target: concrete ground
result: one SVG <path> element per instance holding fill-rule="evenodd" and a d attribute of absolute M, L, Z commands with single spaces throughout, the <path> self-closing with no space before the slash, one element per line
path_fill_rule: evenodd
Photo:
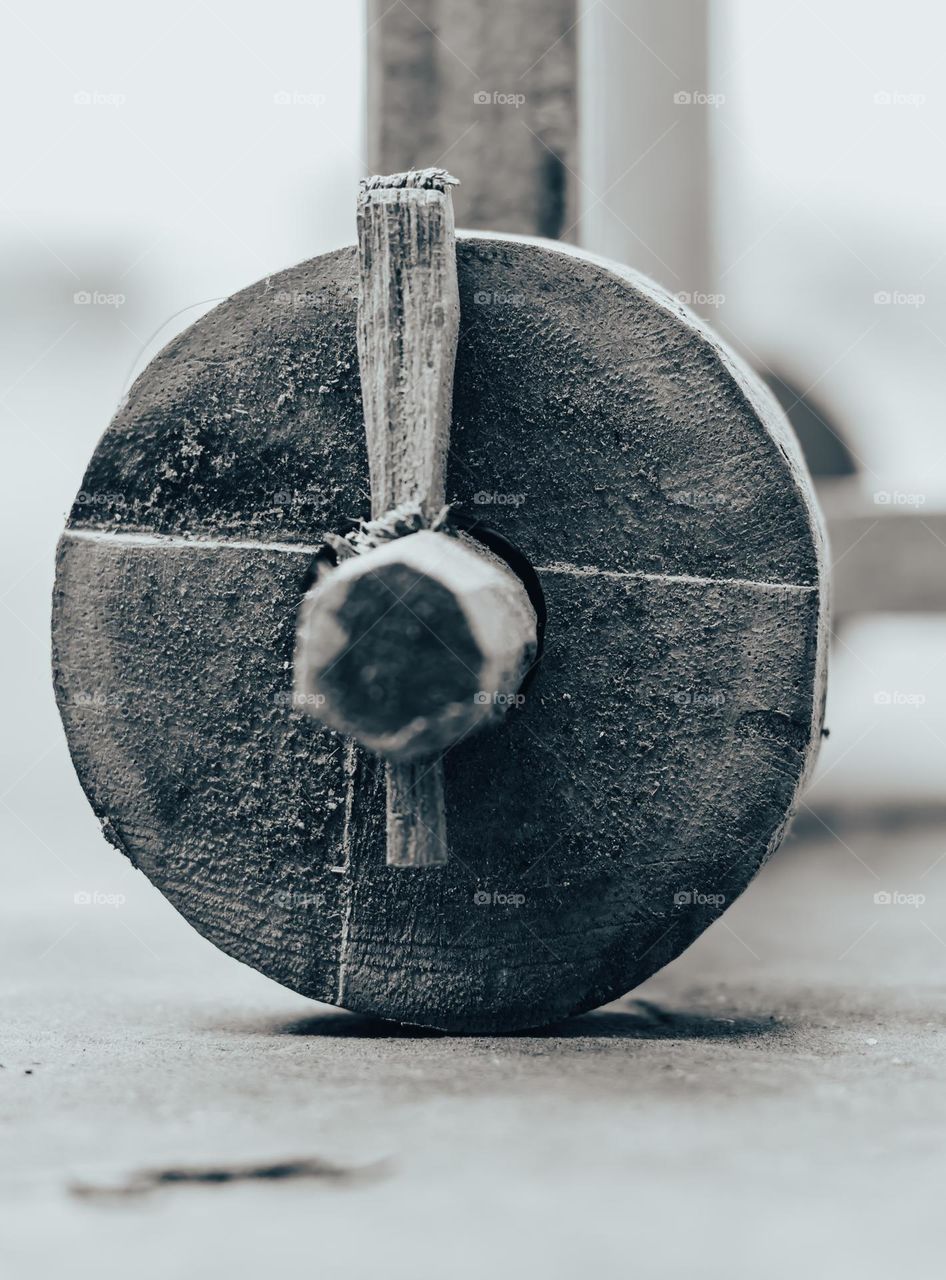
<path fill-rule="evenodd" d="M 679 1277 L 939 1277 L 942 1273 L 942 1189 L 946 1173 L 946 831 L 938 825 L 832 835 L 810 816 L 744 897 L 681 959 L 622 1002 L 541 1034 L 469 1039 L 424 1035 L 366 1021 L 294 996 L 213 950 L 87 826 L 74 833 L 68 867 L 56 852 L 50 831 L 17 829 L 36 855 L 0 912 L 4 1020 L 0 1077 L 0 1263 L 4 1277 L 253 1277 L 287 1272 L 346 1277 L 614 1276 Z M 240 1181 L 148 1182 L 139 1173 L 179 1170 L 246 1174 Z M 316 1160 L 306 1171 L 272 1167 L 290 1159 Z M 77 891 L 100 900 L 75 904 Z"/>

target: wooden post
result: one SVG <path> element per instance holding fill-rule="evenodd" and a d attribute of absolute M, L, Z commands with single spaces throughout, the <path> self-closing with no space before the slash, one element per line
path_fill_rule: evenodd
<path fill-rule="evenodd" d="M 579 105 L 581 164 L 579 244 L 628 265 L 658 281 L 669 291 L 693 296 L 712 289 L 709 138 L 712 110 L 707 103 L 709 5 L 703 0 L 612 0 L 587 7 L 580 22 Z"/>
<path fill-rule="evenodd" d="M 577 0 L 412 0 L 410 6 L 385 0 L 368 0 L 367 73 L 367 147 L 370 168 L 379 172 L 410 169 L 421 157 L 463 173 L 464 183 L 456 198 L 457 220 L 464 227 L 574 239 L 578 209 L 577 64 Z"/>
<path fill-rule="evenodd" d="M 442 170 L 427 170 L 374 178 L 363 183 L 358 203 L 359 290 L 358 311 L 358 348 L 370 474 L 373 517 L 379 517 L 401 504 L 416 503 L 429 524 L 443 506 L 459 316 L 454 220 L 449 190 L 457 181 Z"/>
<path fill-rule="evenodd" d="M 392 866 L 428 866 L 447 862 L 442 752 L 474 730 L 502 716 L 516 694 L 536 648 L 536 618 L 522 582 L 494 560 L 436 529 L 444 498 L 459 317 L 456 250 L 450 190 L 456 181 L 440 169 L 371 178 L 362 185 L 358 208 L 359 291 L 357 339 L 374 520 L 341 549 L 348 557 L 316 584 L 301 609 L 295 667 L 300 701 L 314 716 L 387 758 L 387 861 Z"/>

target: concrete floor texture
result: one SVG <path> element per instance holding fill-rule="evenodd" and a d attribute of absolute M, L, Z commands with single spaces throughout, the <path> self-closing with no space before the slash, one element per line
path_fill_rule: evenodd
<path fill-rule="evenodd" d="M 838 838 L 809 816 L 746 894 L 679 960 L 619 1003 L 538 1034 L 459 1039 L 376 1023 L 302 999 L 220 954 L 197 934 L 84 823 L 69 844 L 52 840 L 49 830 L 8 828 L 33 868 L 5 897 L 0 924 L 4 1019 L 0 1057 L 0 1139 L 3 1147 L 0 1272 L 5 1277 L 245 1277 L 288 1273 L 340 1277 L 619 1276 L 672 1277 L 941 1277 L 942 1189 L 946 1171 L 946 983 L 946 830 L 932 823 L 885 831 L 852 828 Z"/>

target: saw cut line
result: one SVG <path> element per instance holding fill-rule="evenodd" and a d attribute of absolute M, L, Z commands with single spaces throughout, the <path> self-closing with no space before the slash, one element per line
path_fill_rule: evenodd
<path fill-rule="evenodd" d="M 89 529 L 67 529 L 62 536 L 73 540 L 149 548 L 208 550 L 237 550 L 284 553 L 310 557 L 318 552 L 322 544 L 315 545 L 218 538 L 190 538 L 177 535 L 146 533 L 128 533 Z M 811 593 L 818 590 L 817 585 L 780 582 L 764 582 L 751 579 L 717 578 L 626 570 L 614 570 L 556 562 L 551 564 L 534 566 L 537 574 L 563 574 L 575 577 L 601 577 L 611 581 L 643 581 L 673 584 L 689 584 L 701 587 L 717 586 L 772 591 Z"/>
<path fill-rule="evenodd" d="M 285 553 L 312 556 L 320 550 L 321 544 L 313 545 L 234 539 L 208 538 L 192 538 L 175 535 L 147 533 L 129 533 L 92 529 L 71 529 L 64 530 L 63 537 L 81 541 L 112 543 L 119 545 L 152 548 L 218 550 L 242 550 Z"/>
<path fill-rule="evenodd" d="M 795 591 L 805 593 L 817 592 L 817 585 L 782 582 L 765 582 L 752 579 L 703 577 L 694 575 L 664 574 L 644 571 L 603 569 L 595 566 L 583 566 L 560 562 L 547 565 L 535 565 L 536 574 L 563 574 L 578 577 L 601 577 L 611 581 L 643 581 L 676 584 L 691 584 L 697 586 L 731 586 L 743 589 L 747 588 L 774 591 Z"/>

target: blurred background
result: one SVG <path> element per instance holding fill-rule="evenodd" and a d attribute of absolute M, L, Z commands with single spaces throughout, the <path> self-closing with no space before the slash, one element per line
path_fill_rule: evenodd
<path fill-rule="evenodd" d="M 276 270 L 354 240 L 354 193 L 364 172 L 435 163 L 459 172 L 458 223 L 561 237 L 634 266 L 689 303 L 770 382 L 800 432 L 831 527 L 835 596 L 826 744 L 791 838 L 750 891 L 656 985 L 674 1001 L 731 1008 L 732 1034 L 754 1035 L 777 1016 L 801 1027 L 780 1087 L 806 1090 L 803 1107 L 768 1110 L 755 1077 L 784 1051 L 778 1036 L 750 1070 L 737 1042 L 678 1063 L 659 1043 L 669 1024 L 640 1015 L 638 1067 L 667 1089 L 679 1077 L 695 1097 L 722 1096 L 724 1077 L 745 1084 L 745 1152 L 729 1164 L 752 1233 L 797 1260 L 773 1202 L 758 1199 L 759 1173 L 777 1171 L 785 1201 L 805 1211 L 842 1183 L 852 1191 L 813 1232 L 825 1274 L 840 1275 L 836 1230 L 870 1201 L 859 1181 L 877 1154 L 892 1171 L 912 1169 L 908 1138 L 930 1124 L 930 1109 L 887 1119 L 888 1076 L 867 1077 L 861 1054 L 877 1052 L 932 1105 L 945 1061 L 938 1041 L 946 918 L 946 257 L 946 9 L 930 0 L 829 0 L 482 0 L 304 0 L 167 0 L 160 6 L 6 0 L 0 19 L 0 96 L 6 125 L 0 167 L 0 411 L 3 427 L 0 575 L 4 732 L 0 801 L 3 987 L 29 1032 L 17 1049 L 25 1077 L 65 1045 L 74 1065 L 97 1035 L 124 1074 L 109 1079 L 132 1117 L 150 1108 L 161 1128 L 123 1153 L 132 1160 L 165 1144 L 171 1160 L 197 1136 L 217 1154 L 279 1137 L 288 1150 L 301 1121 L 271 1101 L 261 1074 L 249 1110 L 230 1113 L 209 1063 L 230 1047 L 221 1009 L 246 1030 L 247 1009 L 298 1017 L 306 1002 L 233 963 L 193 933 L 105 841 L 76 781 L 52 697 L 48 637 L 54 546 L 97 440 L 134 377 L 171 337 L 229 294 Z M 126 1142 L 123 1126 L 94 1126 L 82 1108 L 37 1110 L 19 1158 L 39 1171 L 44 1132 L 57 1160 L 81 1156 L 107 1132 L 112 1149 Z M 637 1225 L 661 1258 L 710 1239 L 727 1208 L 703 1182 L 684 1195 L 687 1232 L 657 1204 Z M 620 1131 L 608 1110 L 592 1111 L 602 1148 L 624 1131 L 653 1150 L 639 1204 L 660 1187 L 670 1114 L 649 1109 Z M 116 1028 L 160 1050 L 169 1075 L 199 1061 L 191 1111 L 148 1093 L 150 1064 L 110 1040 Z M 698 1166 L 733 1134 L 735 1101 L 687 1114 L 676 1135 Z M 877 1274 L 889 1274 L 914 1231 L 902 1199 L 869 1228 Z M 347 1151 L 361 1093 L 356 1107 L 320 1119 L 322 1149 Z M 504 1159 L 535 1162 L 531 1186 L 551 1175 L 533 1132 Z M 822 1153 L 803 1167 L 780 1159 L 802 1124 Z M 401 1124 L 406 1148 L 429 1112 L 389 1110 L 376 1124 Z M 41 1240 L 50 1209 L 17 1223 L 24 1250 Z M 917 1213 L 937 1190 L 941 1177 L 918 1175 L 912 1192 Z M 468 1145 L 500 1121 L 484 1110 L 459 1136 Z M 160 1037 L 164 1020 L 190 1028 L 185 1050 Z M 307 1045 L 265 1042 L 279 1062 L 295 1062 Z M 76 894 L 94 893 L 122 909 L 76 907 Z M 891 910 L 891 893 L 922 898 L 921 910 Z M 527 1101 L 494 1113 L 511 1126 Z M 709 1016 L 678 1033 L 699 1039 Z M 151 1235 L 155 1259 L 173 1243 Z M 614 1108 L 620 1085 L 600 1084 Z"/>

